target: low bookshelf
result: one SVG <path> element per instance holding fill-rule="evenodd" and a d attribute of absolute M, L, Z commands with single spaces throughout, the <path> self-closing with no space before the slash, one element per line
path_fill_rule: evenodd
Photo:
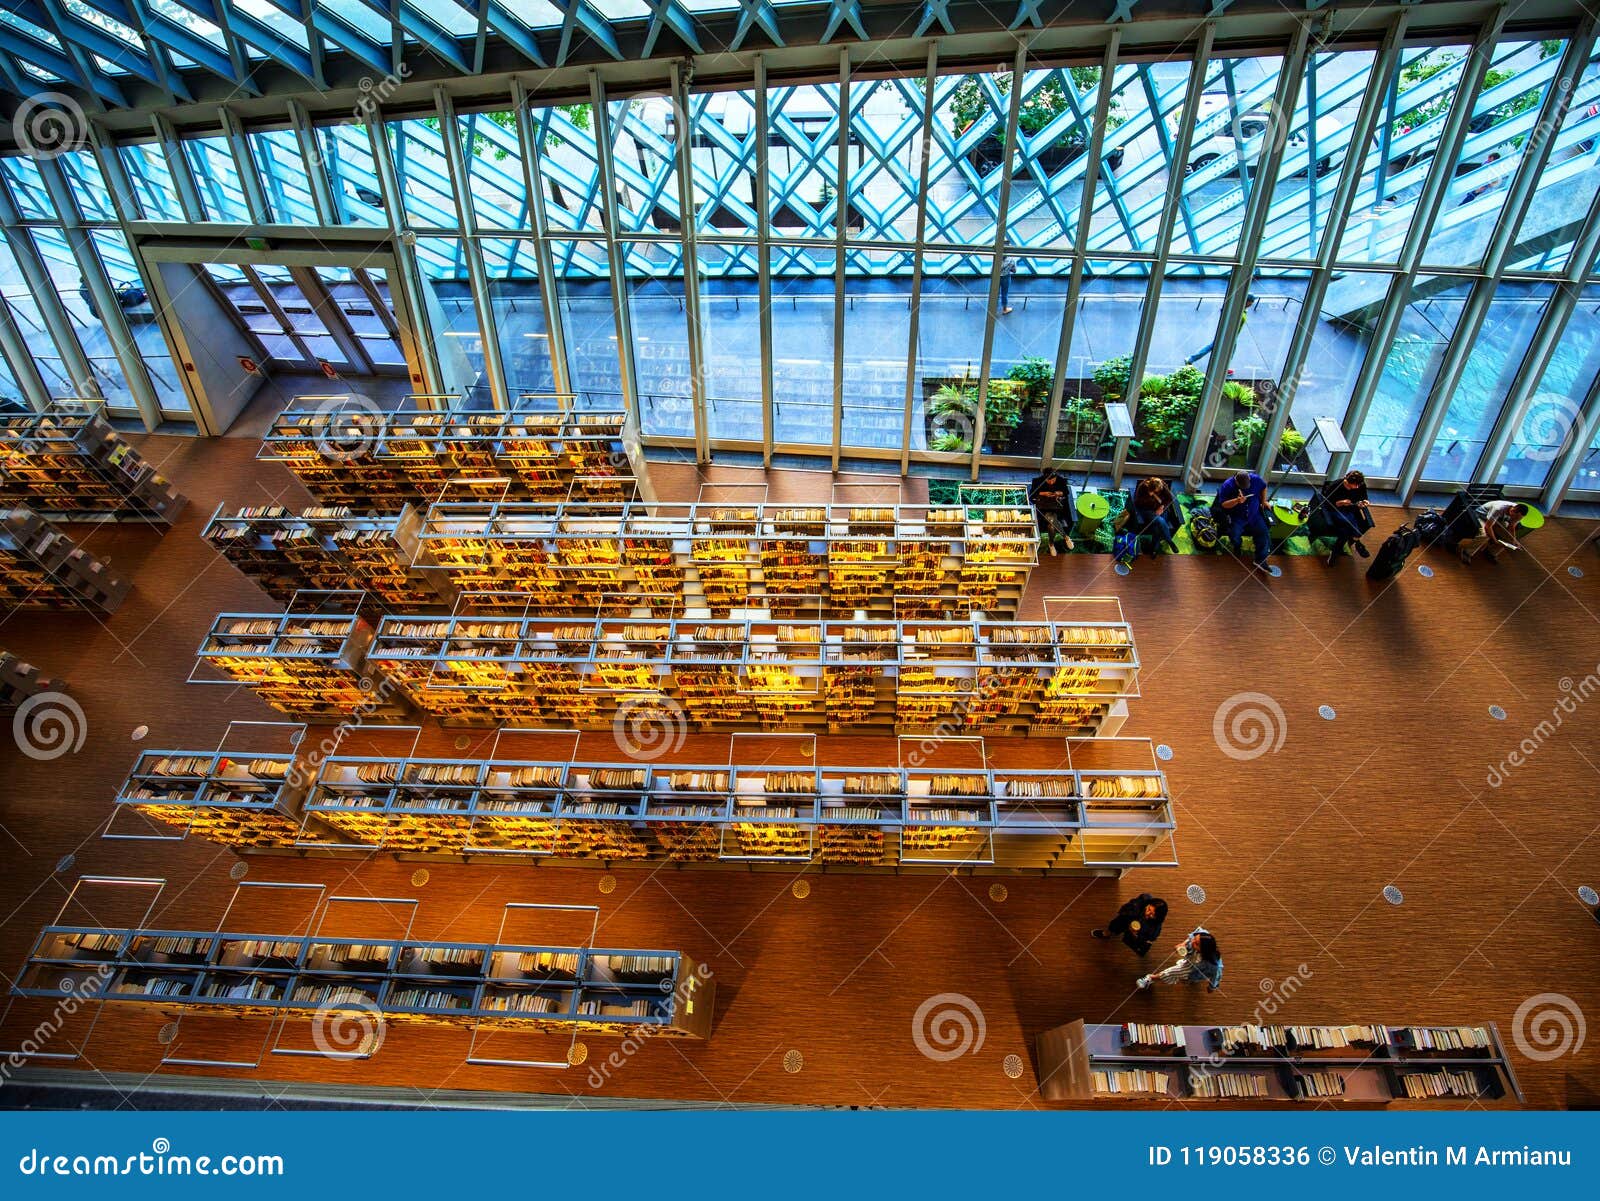
<path fill-rule="evenodd" d="M 75 541 L 29 507 L 21 506 L 0 511 L 0 607 L 58 609 L 85 606 L 110 614 L 123 602 L 131 585 L 110 569 L 109 565 L 85 551 Z"/>
<path fill-rule="evenodd" d="M 1117 734 L 1138 691 L 1138 658 L 1131 628 L 1122 620 L 785 622 L 779 619 L 572 620 L 456 614 L 452 616 L 392 615 L 380 620 L 366 663 L 402 686 L 419 707 L 451 725 L 514 725 L 547 720 L 582 728 L 606 728 L 618 719 L 682 724 L 691 729 L 759 728 L 829 730 L 881 728 L 909 731 L 1039 734 L 1085 737 Z"/>
<path fill-rule="evenodd" d="M 445 573 L 460 591 L 530 592 L 542 612 L 593 612 L 596 598 L 636 597 L 639 603 L 671 608 L 704 608 L 721 617 L 734 609 L 759 608 L 778 616 L 948 617 L 978 609 L 998 618 L 1014 614 L 1037 559 L 1037 531 L 1028 509 L 984 506 L 713 504 L 627 504 L 619 510 L 595 505 L 449 502 L 432 505 L 421 523 L 419 539 L 428 568 Z"/>
<path fill-rule="evenodd" d="M 1377 1023 L 1193 1025 L 1149 1023 L 1091 1024 L 1078 1020 L 1038 1036 L 1037 1061 L 1043 1099 L 1051 1101 L 1229 1103 L 1257 1106 L 1276 1103 L 1381 1106 L 1396 1102 L 1481 1105 L 1521 1103 L 1521 1091 L 1495 1024 L 1392 1026 Z"/>
<path fill-rule="evenodd" d="M 699 964 L 677 951 L 321 937 L 274 933 L 199 931 L 178 929 L 48 926 L 41 933 L 12 992 L 23 997 L 58 997 L 73 991 L 113 1004 L 144 1004 L 170 1014 L 190 1011 L 247 1017 L 289 1018 L 343 1010 L 380 1015 L 385 1022 L 442 1024 L 481 1029 L 578 1031 L 621 1036 L 640 1032 L 700 1039 L 710 1036 L 715 984 Z"/>
<path fill-rule="evenodd" d="M 809 757 L 775 758 L 756 767 L 735 766 L 733 744 L 722 763 L 691 759 L 646 765 L 629 760 L 522 756 L 502 750 L 506 731 L 492 753 L 479 759 L 442 759 L 390 754 L 336 754 L 291 768 L 274 759 L 267 769 L 207 752 L 152 751 L 142 754 L 116 799 L 168 825 L 242 849 L 341 855 L 447 856 L 461 860 L 569 864 L 651 860 L 683 867 L 904 872 L 963 870 L 1072 875 L 1114 874 L 1133 865 L 1171 865 L 1174 823 L 1168 787 L 1147 739 L 1063 741 L 1064 768 L 1020 767 L 1019 739 L 966 740 L 967 758 L 918 766 L 860 767 L 836 762 L 828 744 Z"/>
<path fill-rule="evenodd" d="M 374 608 L 396 609 L 452 608 L 458 591 L 444 572 L 419 569 L 418 511 L 408 505 L 392 515 L 359 515 L 347 506 L 317 506 L 295 512 L 277 505 L 246 507 L 228 513 L 220 505 L 201 536 L 236 568 L 278 601 L 289 602 L 303 591 L 358 590 L 365 592 Z"/>
<path fill-rule="evenodd" d="M 289 846 L 301 838 L 304 821 L 300 806 L 306 791 L 306 780 L 294 754 L 231 755 L 216 751 L 150 751 L 142 752 L 114 799 L 116 804 L 182 836 L 192 835 L 236 848 Z"/>
<path fill-rule="evenodd" d="M 42 675 L 37 667 L 0 647 L 0 712 L 11 712 L 35 696 L 51 693 L 59 693 L 65 690 L 64 682 Z"/>
<path fill-rule="evenodd" d="M 135 520 L 169 526 L 185 503 L 183 497 L 108 423 L 95 402 L 66 400 L 39 414 L 0 416 L 0 506 L 24 505 L 51 518 L 87 520 Z"/>
<path fill-rule="evenodd" d="M 197 669 L 210 669 L 219 678 L 190 680 L 194 683 L 214 684 L 233 681 L 246 684 L 264 700 L 281 711 L 305 717 L 337 720 L 360 714 L 372 720 L 404 716 L 412 712 L 405 691 L 366 661 L 366 650 L 373 636 L 372 626 L 357 615 L 333 612 L 289 612 L 261 614 L 229 613 L 218 615 L 198 652 Z"/>
<path fill-rule="evenodd" d="M 449 496 L 482 500 L 564 501 L 571 499 L 617 504 L 637 496 L 638 488 L 624 435 L 627 419 L 621 411 L 581 410 L 486 412 L 459 405 L 442 410 L 377 411 L 348 397 L 301 398 L 279 415 L 270 428 L 257 457 L 284 463 L 320 502 L 385 513 L 399 511 L 405 504 L 425 505 Z"/>

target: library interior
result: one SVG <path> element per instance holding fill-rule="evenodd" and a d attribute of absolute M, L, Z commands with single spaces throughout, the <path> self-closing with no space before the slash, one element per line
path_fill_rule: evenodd
<path fill-rule="evenodd" d="M 789 0 L 232 0 L 65 0 L 0 11 L 0 446 L 0 1108 L 1590 1109 L 1600 1107 L 1599 723 L 1586 704 L 1600 689 L 1600 21 L 1580 0 L 1397 2 Z"/>

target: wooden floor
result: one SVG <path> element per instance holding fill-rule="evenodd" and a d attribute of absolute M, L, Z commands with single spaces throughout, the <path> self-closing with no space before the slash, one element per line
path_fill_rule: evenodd
<path fill-rule="evenodd" d="M 712 966 L 716 982 L 715 1033 L 705 1044 L 656 1039 L 623 1056 L 615 1039 L 587 1038 L 587 1063 L 569 1070 L 468 1066 L 465 1033 L 394 1027 L 373 1059 L 338 1063 L 266 1051 L 259 1023 L 186 1017 L 172 1046 L 157 1041 L 162 1018 L 108 1009 L 86 1043 L 86 1064 L 105 1070 L 156 1072 L 163 1057 L 262 1060 L 259 1077 L 413 1086 L 421 1103 L 437 1088 L 836 1105 L 1036 1107 L 1031 1046 L 1038 1032 L 1070 1020 L 1251 1021 L 1265 999 L 1291 992 L 1278 1014 L 1299 1021 L 1498 1023 L 1509 1042 L 1519 1005 L 1559 993 L 1600 1024 L 1600 928 L 1574 896 L 1580 884 L 1600 885 L 1600 719 L 1583 707 L 1538 735 L 1563 696 L 1594 691 L 1600 664 L 1600 556 L 1579 546 L 1590 526 L 1556 520 L 1500 566 L 1431 558 L 1432 579 L 1409 569 L 1391 587 L 1374 589 L 1355 564 L 1287 558 L 1281 580 L 1260 580 L 1226 557 L 1143 562 L 1121 579 L 1102 555 L 1043 560 L 1023 615 L 1040 613 L 1045 595 L 1118 594 L 1134 624 L 1144 665 L 1143 692 L 1126 730 L 1171 745 L 1181 867 L 1138 870 L 1117 881 L 1007 879 L 1001 900 L 988 879 L 808 874 L 809 896 L 795 897 L 792 875 L 647 869 L 591 870 L 430 864 L 426 883 L 413 883 L 417 863 L 250 858 L 247 880 L 324 884 L 331 895 L 382 901 L 356 909 L 374 933 L 467 939 L 493 937 L 513 901 L 599 906 L 600 944 L 681 949 Z M 132 595 L 113 619 L 16 613 L 0 621 L 0 642 L 68 682 L 88 718 L 82 751 L 46 764 L 3 750 L 0 967 L 9 977 L 81 875 L 164 879 L 152 921 L 214 928 L 235 893 L 235 856 L 210 844 L 122 842 L 100 838 L 116 786 L 135 758 L 134 727 L 149 726 L 145 747 L 212 747 L 230 723 L 279 717 L 247 691 L 185 684 L 201 639 L 217 611 L 271 608 L 264 595 L 201 544 L 197 533 L 217 504 L 305 503 L 285 469 L 253 460 L 253 442 L 149 437 L 144 446 L 192 501 L 171 532 L 96 527 L 85 541 L 135 581 Z M 1137 995 L 1132 953 L 1087 937 L 1125 898 L 1148 888 L 1170 899 L 1169 942 L 1204 921 L 1225 950 L 1224 989 Z M 1600 1026 L 1576 1052 L 1542 1062 L 1512 1051 L 1530 1105 L 1592 1105 L 1600 1095 Z M 924 1056 L 912 1034 L 919 1006 L 952 993 L 981 1013 L 982 1044 L 947 1062 Z M 1220 705 L 1242 692 L 1282 711 L 1282 745 L 1250 760 L 1228 756 L 1213 729 Z M 661 499 L 692 500 L 702 482 L 759 482 L 757 472 L 664 465 L 652 473 Z M 237 902 L 236 917 L 288 923 L 305 905 L 306 891 L 251 890 Z M 828 500 L 830 477 L 790 471 L 769 480 L 774 499 Z M 19 1003 L 0 1032 L 0 1050 L 20 1045 L 42 1014 Z M 1526 738 L 1533 753 L 1496 788 L 1486 778 Z M 525 1042 L 476 1049 L 503 1058 L 550 1051 Z M 588 918 L 550 918 L 549 937 L 565 937 Z M 124 914 L 101 888 L 93 903 L 108 921 Z M 454 753 L 456 732 L 430 734 L 423 745 Z M 289 1029 L 280 1046 L 304 1046 L 305 1032 Z M 1382 899 L 1387 884 L 1404 892 L 1399 907 Z"/>

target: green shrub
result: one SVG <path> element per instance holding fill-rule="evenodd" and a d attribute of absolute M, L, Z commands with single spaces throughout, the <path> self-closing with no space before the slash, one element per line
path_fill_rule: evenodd
<path fill-rule="evenodd" d="M 1237 408 L 1254 409 L 1258 403 L 1258 398 L 1254 388 L 1244 383 L 1233 381 L 1226 381 L 1222 386 L 1222 397 Z"/>
<path fill-rule="evenodd" d="M 1306 436 L 1293 428 L 1284 430 L 1280 438 L 1279 448 L 1281 456 L 1287 460 L 1293 460 L 1303 452 L 1306 444 Z"/>
<path fill-rule="evenodd" d="M 1266 419 L 1258 414 L 1251 413 L 1234 421 L 1232 426 L 1233 440 L 1239 451 L 1248 456 L 1249 452 L 1263 440 L 1268 426 Z"/>
<path fill-rule="evenodd" d="M 1041 356 L 1029 356 L 1012 366 L 1007 373 L 1006 379 L 1022 384 L 1028 403 L 1036 405 L 1045 402 L 1048 398 L 1054 377 L 1051 361 Z"/>
<path fill-rule="evenodd" d="M 1094 370 L 1092 377 L 1094 383 L 1099 387 L 1105 400 L 1111 402 L 1125 400 L 1131 371 L 1131 355 L 1120 355 L 1107 360 Z"/>

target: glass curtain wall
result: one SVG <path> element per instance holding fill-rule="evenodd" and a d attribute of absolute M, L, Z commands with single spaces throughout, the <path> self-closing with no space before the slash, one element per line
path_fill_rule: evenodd
<path fill-rule="evenodd" d="M 1318 416 L 1346 424 L 1355 464 L 1378 478 L 1541 486 L 1562 437 L 1542 415 L 1586 403 L 1594 303 L 1551 304 L 1562 273 L 1592 278 L 1593 263 L 1576 263 L 1600 177 L 1600 55 L 1569 63 L 1569 30 L 1503 39 L 1477 61 L 1465 39 L 1418 38 L 1381 59 L 1372 42 L 1218 48 L 1201 62 L 1190 47 L 1071 59 L 953 68 L 875 61 L 806 77 L 690 88 L 679 114 L 665 77 L 653 91 L 535 98 L 520 121 L 509 92 L 459 111 L 365 112 L 313 125 L 309 143 L 279 117 L 226 137 L 220 128 L 183 129 L 169 144 L 147 134 L 110 147 L 137 220 L 247 222 L 256 195 L 271 222 L 314 228 L 325 196 L 339 225 L 415 233 L 398 247 L 442 375 L 479 405 L 564 384 L 586 404 L 635 405 L 647 436 L 737 445 L 966 461 L 1106 460 L 1104 402 L 1139 395 L 1130 465 L 1166 471 L 1256 463 L 1315 478 L 1329 458 L 1311 432 Z M 109 397 L 130 404 L 104 333 L 82 299 L 80 255 L 93 255 L 116 286 L 139 281 L 97 153 L 74 152 L 57 163 L 90 237 L 77 243 L 62 226 L 39 163 L 0 159 L 10 210 L 0 288 L 10 318 L 52 392 L 63 392 L 80 351 Z M 135 307 L 123 315 L 163 405 L 181 402 L 158 324 Z M 41 299 L 11 253 L 20 246 L 42 264 L 54 296 Z M 1541 112 L 1556 94 L 1569 100 L 1543 163 Z M 1231 285 L 1242 293 L 1237 328 L 1219 329 Z M 1500 263 L 1484 261 L 1497 233 L 1516 223 Z M 1529 349 L 1541 346 L 1543 376 L 1523 379 Z M 1294 104 L 1275 112 L 1292 61 Z M 1452 123 L 1452 104 L 1471 93 L 1473 109 Z M 1514 429 L 1504 406 L 1514 392 L 1523 408 Z M 1362 380 L 1361 429 L 1347 424 Z M 1353 138 L 1363 113 L 1374 123 L 1363 144 Z M 1418 425 L 1439 433 L 1417 446 Z"/>

